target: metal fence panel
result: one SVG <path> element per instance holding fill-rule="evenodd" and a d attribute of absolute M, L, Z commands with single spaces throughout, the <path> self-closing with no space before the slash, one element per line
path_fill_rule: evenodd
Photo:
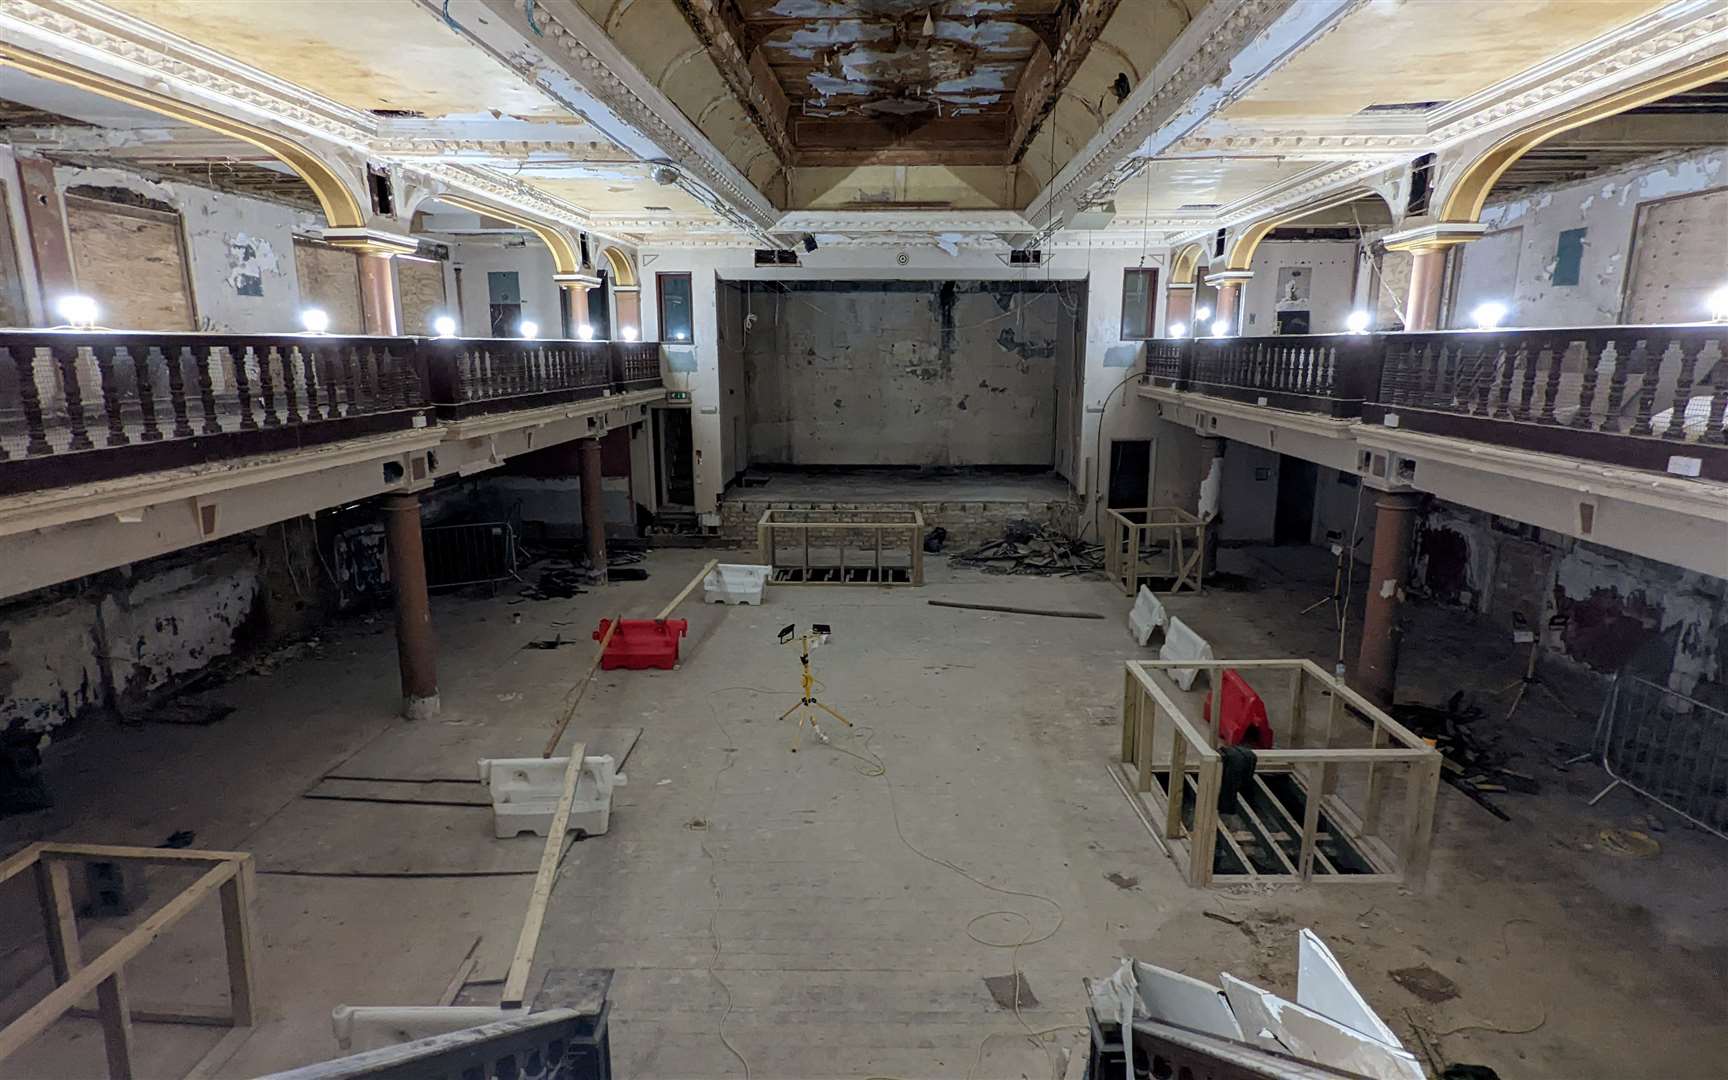
<path fill-rule="evenodd" d="M 517 577 L 517 545 L 513 527 L 508 522 L 482 522 L 469 524 L 427 527 L 422 533 L 429 588 L 448 588 L 466 585 L 491 583 Z"/>
<path fill-rule="evenodd" d="M 1598 739 L 1602 764 L 1613 782 L 1589 802 L 1593 806 L 1616 787 L 1625 785 L 1717 836 L 1728 839 L 1728 713 L 1639 677 L 1621 674 L 1616 680 L 1604 711 Z"/>

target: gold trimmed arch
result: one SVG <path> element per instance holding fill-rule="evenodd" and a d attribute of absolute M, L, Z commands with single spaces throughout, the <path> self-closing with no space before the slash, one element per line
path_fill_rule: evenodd
<path fill-rule="evenodd" d="M 563 275 L 576 275 L 582 273 L 579 249 L 575 241 L 560 228 L 517 211 L 458 193 L 442 192 L 431 196 L 429 201 L 436 201 L 508 222 L 535 234 L 551 251 L 555 273 Z"/>
<path fill-rule="evenodd" d="M 606 246 L 601 253 L 609 268 L 612 284 L 616 286 L 635 287 L 639 284 L 634 267 L 626 255 L 616 247 Z"/>
<path fill-rule="evenodd" d="M 307 183 L 319 201 L 329 227 L 336 229 L 360 229 L 366 226 L 366 211 L 354 190 L 331 166 L 306 147 L 264 128 L 191 104 L 4 43 L 0 41 L 0 68 L 9 65 L 22 71 L 169 117 L 257 146 L 286 164 Z"/>
<path fill-rule="evenodd" d="M 1315 213 L 1353 202 L 1365 196 L 1385 197 L 1381 193 L 1365 187 L 1353 187 L 1345 191 L 1288 211 L 1277 213 L 1247 226 L 1231 245 L 1225 267 L 1229 271 L 1250 271 L 1253 257 L 1260 243 L 1276 228 Z"/>
<path fill-rule="evenodd" d="M 1195 285 L 1199 262 L 1205 250 L 1201 243 L 1192 243 L 1178 250 L 1172 262 L 1170 283 L 1174 285 Z"/>
<path fill-rule="evenodd" d="M 1703 63 L 1663 75 L 1583 105 L 1500 140 L 1466 165 L 1444 198 L 1438 220 L 1447 223 L 1477 223 L 1494 185 L 1512 164 L 1540 144 L 1560 134 L 1585 125 L 1724 78 L 1728 78 L 1728 56 L 1719 56 Z"/>

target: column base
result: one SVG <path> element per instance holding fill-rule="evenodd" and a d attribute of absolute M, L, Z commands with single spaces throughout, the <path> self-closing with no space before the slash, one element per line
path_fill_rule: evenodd
<path fill-rule="evenodd" d="M 439 694 L 434 694 L 428 697 L 405 696 L 403 699 L 402 716 L 409 720 L 430 720 L 440 715 L 441 705 Z"/>

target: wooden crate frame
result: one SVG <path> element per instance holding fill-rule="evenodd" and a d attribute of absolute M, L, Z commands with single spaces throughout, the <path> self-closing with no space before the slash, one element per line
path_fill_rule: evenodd
<path fill-rule="evenodd" d="M 758 521 L 758 563 L 770 567 L 769 584 L 922 586 L 925 522 L 917 509 L 844 510 L 768 508 Z M 839 545 L 840 561 L 837 567 L 813 566 L 810 561 L 811 533 L 818 530 L 866 530 L 873 532 L 873 563 L 848 568 L 845 562 L 845 544 Z M 907 581 L 883 580 L 882 554 L 884 550 L 884 537 L 904 533 L 908 547 Z M 801 531 L 803 557 L 800 563 L 792 565 L 776 563 L 775 533 L 781 530 Z M 809 581 L 811 570 L 839 570 L 840 581 Z M 847 569 L 873 571 L 875 580 L 845 581 Z M 804 581 L 776 581 L 777 572 L 799 570 Z M 807 520 L 788 520 L 786 515 L 800 515 Z"/>
<path fill-rule="evenodd" d="M 1126 595 L 1135 596 L 1143 578 L 1165 578 L 1173 582 L 1165 592 L 1203 591 L 1202 577 L 1207 521 L 1177 506 L 1107 509 L 1110 535 L 1105 545 L 1105 569 L 1107 576 L 1121 586 Z M 1141 550 L 1149 541 L 1164 540 L 1162 558 L 1142 559 Z M 1128 515 L 1144 516 L 1144 521 L 1133 521 Z"/>
<path fill-rule="evenodd" d="M 1432 842 L 1433 817 L 1442 764 L 1440 753 L 1376 706 L 1307 659 L 1193 661 L 1126 661 L 1119 773 L 1145 824 L 1194 887 L 1245 883 L 1392 882 L 1419 889 L 1425 880 Z M 1257 751 L 1257 783 L 1263 773 L 1288 773 L 1304 792 L 1303 821 L 1288 818 L 1287 825 L 1299 828 L 1300 846 L 1294 864 L 1275 844 L 1271 846 L 1285 874 L 1260 873 L 1217 819 L 1223 760 L 1217 749 L 1217 709 L 1209 726 L 1197 726 L 1155 673 L 1172 668 L 1197 668 L 1213 673 L 1226 669 L 1290 673 L 1288 693 L 1281 706 L 1267 699 L 1273 730 L 1286 748 Z M 1350 843 L 1374 868 L 1372 873 L 1338 873 L 1318 847 L 1321 810 L 1344 830 Z M 1405 781 L 1404 830 L 1391 844 L 1381 833 L 1383 805 L 1394 773 Z M 1315 686 L 1330 693 L 1330 704 L 1318 747 L 1308 747 L 1307 691 Z M 1347 804 L 1338 787 L 1338 769 L 1343 766 L 1367 766 L 1366 801 L 1360 809 Z M 1341 723 L 1349 718 L 1346 704 L 1364 717 L 1372 730 L 1368 747 L 1338 747 Z M 1248 874 L 1214 873 L 1214 854 L 1220 836 L 1232 847 Z M 1168 791 L 1187 792 L 1192 775 L 1195 798 L 1192 829 L 1184 829 L 1182 797 L 1170 798 Z M 1160 769 L 1169 777 L 1163 789 L 1155 780 Z"/>
<path fill-rule="evenodd" d="M 193 1070 L 193 1076 L 218 1063 L 217 1055 L 230 1055 L 254 1025 L 259 1003 L 255 972 L 256 945 L 251 909 L 256 892 L 253 859 L 249 853 L 42 842 L 27 847 L 0 863 L 0 883 L 34 870 L 56 989 L 0 1031 L 0 1063 L 66 1015 L 93 1016 L 102 1024 L 109 1076 L 115 1080 L 132 1077 L 131 1030 L 133 1021 L 230 1027 L 230 1031 Z M 139 1008 L 130 1004 L 124 966 L 210 894 L 218 894 L 223 923 L 230 1001 L 227 1011 L 192 1006 Z M 108 948 L 86 962 L 82 956 L 72 900 L 69 864 L 89 862 L 121 862 L 206 870 L 200 878 L 173 897 Z M 99 1008 L 92 1011 L 79 1008 L 77 1003 L 94 991 Z"/>

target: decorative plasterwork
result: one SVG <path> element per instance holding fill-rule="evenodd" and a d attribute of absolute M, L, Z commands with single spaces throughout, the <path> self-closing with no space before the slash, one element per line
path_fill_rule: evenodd
<path fill-rule="evenodd" d="M 1118 6 L 1120 0 L 1080 0 L 1053 55 L 1030 85 L 1021 87 L 1016 94 L 1017 111 L 1011 140 L 1012 160 L 1018 162 L 1030 144 L 1042 122 L 1054 108 L 1062 91 L 1078 70 Z"/>
<path fill-rule="evenodd" d="M 880 210 L 836 211 L 796 211 L 785 214 L 774 224 L 775 233 L 864 233 L 903 232 L 913 225 L 920 231 L 935 233 L 1024 233 L 1033 231 L 1034 226 L 1021 214 L 1013 211 L 941 212 L 922 211 L 914 213 Z"/>
<path fill-rule="evenodd" d="M 711 0 L 675 0 L 676 5 L 704 45 L 720 75 L 782 166 L 793 160 L 793 146 L 785 122 L 788 109 L 787 103 L 777 84 L 766 92 L 762 81 L 752 69 L 751 58 L 745 52 L 736 28 L 728 26 L 720 5 Z"/>
<path fill-rule="evenodd" d="M 320 234 L 322 239 L 334 246 L 373 255 L 411 254 L 418 250 L 418 240 L 412 236 L 369 228 L 324 228 Z"/>
<path fill-rule="evenodd" d="M 1486 234 L 1487 226 L 1477 223 L 1449 223 L 1443 222 L 1426 225 L 1389 234 L 1382 238 L 1383 246 L 1389 250 L 1439 250 L 1471 241 Z"/>

